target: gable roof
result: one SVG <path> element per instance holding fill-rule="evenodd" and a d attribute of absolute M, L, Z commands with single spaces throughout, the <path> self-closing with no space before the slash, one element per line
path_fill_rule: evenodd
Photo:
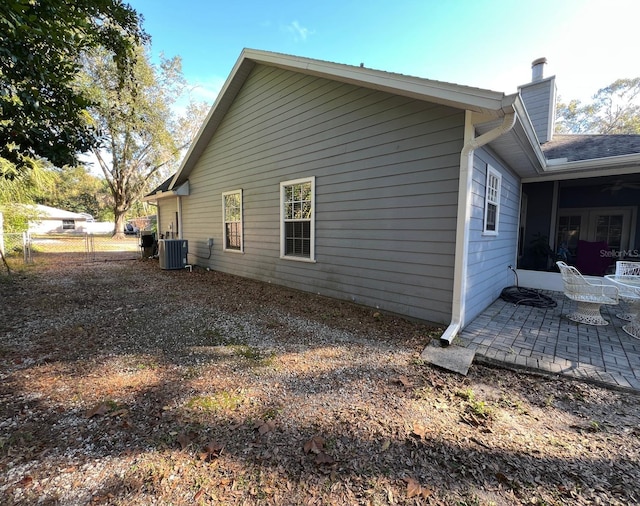
<path fill-rule="evenodd" d="M 34 209 L 38 213 L 39 219 L 58 220 L 82 220 L 86 221 L 89 215 L 82 213 L 77 213 L 39 204 L 35 205 L 25 204 L 24 206 Z"/>
<path fill-rule="evenodd" d="M 175 173 L 170 176 L 153 190 L 146 196 L 152 195 L 157 193 L 161 193 L 166 191 L 170 189 L 170 185 L 175 175 Z"/>
<path fill-rule="evenodd" d="M 475 131 L 480 135 L 491 130 L 500 124 L 505 115 L 513 113 L 516 119 L 512 128 L 488 144 L 525 182 L 543 178 L 557 178 L 559 173 L 565 173 L 572 177 L 589 172 L 600 172 L 633 173 L 640 171 L 640 146 L 634 142 L 623 147 L 629 139 L 610 140 L 585 139 L 582 145 L 577 142 L 570 148 L 568 141 L 560 136 L 541 147 L 523 101 L 519 93 L 509 95 L 489 90 L 372 69 L 283 54 L 244 48 L 181 164 L 166 190 L 159 187 L 144 200 L 188 193 L 188 178 L 199 157 L 204 151 L 246 80 L 256 65 L 265 65 L 425 101 L 476 113 Z M 573 155 L 569 156 L 559 156 L 561 144 Z"/>
<path fill-rule="evenodd" d="M 234 67 L 184 159 L 171 184 L 170 188 L 185 181 L 198 158 L 202 153 L 249 75 L 255 66 L 261 64 L 368 88 L 479 113 L 488 119 L 498 119 L 504 116 L 505 112 L 513 101 L 513 97 L 500 92 L 372 69 L 283 54 L 244 48 Z"/>
<path fill-rule="evenodd" d="M 176 174 L 174 173 L 153 190 L 142 198 L 142 201 L 153 203 L 159 199 L 163 198 L 189 194 L 189 185 L 187 180 L 183 184 L 176 186 L 173 190 L 171 187 Z"/>

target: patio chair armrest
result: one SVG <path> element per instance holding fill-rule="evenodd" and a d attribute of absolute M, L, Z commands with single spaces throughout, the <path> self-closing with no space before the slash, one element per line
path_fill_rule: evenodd
<path fill-rule="evenodd" d="M 579 298 L 589 299 L 595 299 L 604 297 L 612 299 L 617 301 L 619 296 L 619 292 L 617 287 L 611 285 L 599 284 L 584 284 L 580 285 L 574 286 L 569 290 L 573 295 Z"/>
<path fill-rule="evenodd" d="M 617 301 L 619 297 L 619 290 L 617 287 L 609 285 L 604 284 L 602 285 L 598 285 L 598 286 L 601 290 L 602 295 L 605 296 L 609 297 Z"/>

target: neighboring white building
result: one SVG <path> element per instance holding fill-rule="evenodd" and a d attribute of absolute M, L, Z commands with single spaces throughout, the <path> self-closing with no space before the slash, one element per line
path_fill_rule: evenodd
<path fill-rule="evenodd" d="M 31 206 L 40 218 L 29 221 L 29 232 L 36 234 L 65 233 L 83 233 L 87 232 L 88 215 L 85 213 L 77 213 L 51 207 L 42 205 Z"/>

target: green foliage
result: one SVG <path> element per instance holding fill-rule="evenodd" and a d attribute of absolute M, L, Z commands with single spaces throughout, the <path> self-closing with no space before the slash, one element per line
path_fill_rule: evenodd
<path fill-rule="evenodd" d="M 0 175 L 11 178 L 32 167 L 34 158 L 45 158 L 55 165 L 76 164 L 78 152 L 85 152 L 96 143 L 94 131 L 85 111 L 90 104 L 90 98 L 76 86 L 75 81 L 80 69 L 80 56 L 91 48 L 102 47 L 110 53 L 117 66 L 119 79 L 123 82 L 128 79 L 133 59 L 133 47 L 138 42 L 146 39 L 137 13 L 129 5 L 117 0 L 3 0 L 0 4 L 0 156 L 9 163 L 2 165 Z"/>
<path fill-rule="evenodd" d="M 482 401 L 471 399 L 468 405 L 467 410 L 476 416 L 480 418 L 486 419 L 492 416 L 494 411 L 493 408 L 484 401 Z"/>
<path fill-rule="evenodd" d="M 50 167 L 41 160 L 39 160 L 33 163 L 31 170 L 24 172 L 17 173 L 14 178 L 0 178 L 0 205 L 18 203 L 35 203 L 37 196 L 51 191 L 55 185 L 55 178 Z M 10 165 L 8 161 L 0 159 L 0 167 Z"/>
<path fill-rule="evenodd" d="M 470 387 L 466 388 L 467 389 L 456 391 L 455 394 L 456 396 L 461 398 L 465 400 L 472 400 L 476 397 L 473 391 Z"/>
<path fill-rule="evenodd" d="M 595 94 L 591 103 L 583 104 L 576 99 L 566 103 L 560 101 L 557 105 L 556 133 L 593 134 L 640 134 L 640 78 L 632 79 L 619 79 L 610 85 L 601 89 Z"/>
<path fill-rule="evenodd" d="M 495 409 L 483 400 L 476 400 L 475 394 L 471 388 L 467 388 L 464 390 L 456 391 L 455 395 L 465 400 L 466 402 L 466 411 L 476 417 L 485 420 L 491 418 Z"/>
<path fill-rule="evenodd" d="M 52 167 L 51 172 L 55 183 L 51 189 L 36 196 L 36 203 L 67 210 L 73 212 L 91 214 L 96 220 L 107 221 L 112 207 L 112 199 L 105 181 L 91 174 L 86 168 L 81 166 L 73 167 L 66 166 L 60 169 Z"/>
<path fill-rule="evenodd" d="M 145 192 L 165 178 L 172 164 L 176 163 L 185 145 L 179 145 L 181 125 L 174 118 L 175 114 L 171 107 L 182 94 L 186 84 L 182 76 L 180 57 L 170 59 L 162 58 L 159 65 L 152 65 L 145 47 L 139 46 L 136 50 L 136 57 L 132 80 L 124 82 L 118 79 L 118 69 L 108 53 L 101 50 L 94 51 L 84 59 L 84 70 L 81 83 L 94 104 L 89 109 L 93 121 L 100 133 L 101 145 L 93 148 L 93 152 L 106 179 L 113 201 L 113 210 L 118 232 L 124 225 L 124 217 Z M 200 123 L 200 118 L 195 118 L 194 122 Z"/>
<path fill-rule="evenodd" d="M 91 214 L 96 220 L 106 221 L 110 219 L 111 198 L 105 181 L 93 175 L 85 167 L 66 167 L 59 169 L 39 160 L 34 163 L 32 170 L 18 173 L 14 178 L 0 178 L 0 208 L 5 212 L 5 225 L 8 231 L 18 232 L 25 231 L 29 220 L 37 219 L 37 215 L 27 207 L 14 204 L 40 204 L 63 209 L 74 212 Z"/>
<path fill-rule="evenodd" d="M 6 205 L 6 204 L 0 207 L 0 211 L 3 215 L 3 231 L 6 233 L 18 233 L 27 231 L 29 220 L 37 217 L 38 216 L 32 215 L 23 207 L 15 205 Z"/>
<path fill-rule="evenodd" d="M 34 163 L 31 170 L 17 173 L 12 179 L 0 177 L 0 210 L 3 214 L 4 222 L 4 231 L 8 233 L 23 232 L 27 230 L 29 221 L 39 218 L 37 212 L 31 207 L 22 204 L 34 204 L 38 196 L 51 191 L 55 184 L 55 179 L 49 167 L 40 160 Z M 0 165 L 2 165 L 2 159 L 0 159 Z"/>

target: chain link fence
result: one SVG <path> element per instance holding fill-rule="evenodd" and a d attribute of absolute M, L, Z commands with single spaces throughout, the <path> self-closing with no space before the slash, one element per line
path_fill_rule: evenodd
<path fill-rule="evenodd" d="M 0 242 L 0 247 L 4 246 L 3 250 L 5 258 L 11 263 L 27 263 L 44 261 L 65 262 L 74 262 L 83 261 L 88 262 L 126 260 L 131 260 L 141 258 L 141 238 L 136 236 L 126 236 L 122 239 L 114 239 L 109 235 L 85 234 L 36 235 L 27 233 L 4 233 Z"/>

